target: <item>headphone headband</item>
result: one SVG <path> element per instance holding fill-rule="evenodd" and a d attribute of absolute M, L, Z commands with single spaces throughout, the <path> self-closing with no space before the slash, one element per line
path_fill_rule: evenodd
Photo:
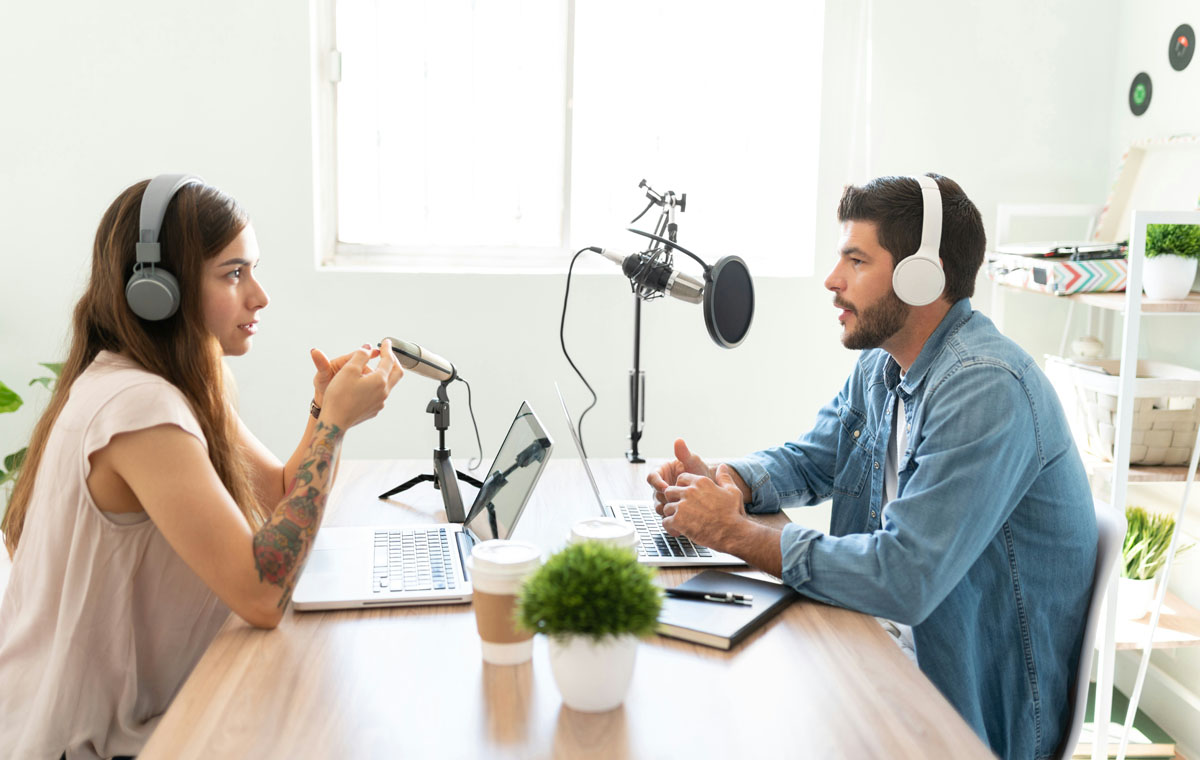
<path fill-rule="evenodd" d="M 939 186 L 933 178 L 923 175 L 912 177 L 920 183 L 921 188 L 923 207 L 923 215 L 922 236 L 920 246 L 914 255 L 927 257 L 935 261 L 939 261 L 940 242 L 942 231 L 942 201 Z"/>
<path fill-rule="evenodd" d="M 136 261 L 140 264 L 161 262 L 161 248 L 158 240 L 162 224 L 168 204 L 175 194 L 185 185 L 194 183 L 203 184 L 203 179 L 197 176 L 188 174 L 162 174 L 152 179 L 144 191 L 141 202 L 138 228 L 139 236 L 136 246 Z"/>

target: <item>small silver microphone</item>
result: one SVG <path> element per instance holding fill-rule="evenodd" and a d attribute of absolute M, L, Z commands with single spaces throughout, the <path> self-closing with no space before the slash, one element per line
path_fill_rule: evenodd
<path fill-rule="evenodd" d="M 420 345 L 393 337 L 388 337 L 392 344 L 392 350 L 399 364 L 406 370 L 440 382 L 452 381 L 457 375 L 456 369 L 452 363 L 440 356 L 421 347 Z"/>

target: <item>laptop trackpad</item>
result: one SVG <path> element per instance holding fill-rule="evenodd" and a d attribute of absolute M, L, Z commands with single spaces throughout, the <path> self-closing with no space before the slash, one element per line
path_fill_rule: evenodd
<path fill-rule="evenodd" d="M 338 573 L 339 568 L 345 568 L 348 559 L 346 551 L 313 549 L 310 554 L 304 570 L 305 575 L 328 574 Z"/>

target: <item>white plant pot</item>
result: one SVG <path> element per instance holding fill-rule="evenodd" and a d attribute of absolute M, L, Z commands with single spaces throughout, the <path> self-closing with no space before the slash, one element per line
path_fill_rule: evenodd
<path fill-rule="evenodd" d="M 548 650 L 553 674 L 565 705 L 580 712 L 603 712 L 614 709 L 623 702 L 631 682 L 639 639 L 631 635 L 616 637 L 606 637 L 598 641 L 587 636 L 550 637 Z"/>
<path fill-rule="evenodd" d="M 1153 257 L 1146 257 L 1143 275 L 1143 289 L 1148 299 L 1159 300 L 1174 300 L 1186 298 L 1195 278 L 1197 267 L 1197 259 L 1187 258 L 1172 254 L 1161 254 Z"/>
<path fill-rule="evenodd" d="M 1139 580 L 1122 577 L 1118 578 L 1118 593 L 1117 614 L 1120 619 L 1138 619 L 1146 615 L 1153 605 L 1155 594 L 1156 579 Z"/>

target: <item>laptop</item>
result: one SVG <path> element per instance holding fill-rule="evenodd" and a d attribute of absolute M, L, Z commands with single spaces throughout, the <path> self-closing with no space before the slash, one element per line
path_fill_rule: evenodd
<path fill-rule="evenodd" d="M 321 527 L 291 600 L 296 610 L 326 610 L 364 607 L 466 603 L 472 600 L 472 585 L 464 564 L 476 542 L 510 537 L 550 456 L 554 443 L 529 405 L 522 403 L 462 525 L 450 523 L 364 527 Z"/>
<path fill-rule="evenodd" d="M 566 422 L 600 510 L 601 515 L 614 518 L 630 524 L 635 528 L 638 540 L 638 560 L 646 565 L 682 567 L 722 565 L 746 565 L 745 561 L 733 555 L 720 552 L 695 544 L 684 536 L 673 537 L 663 529 L 661 517 L 656 512 L 652 500 L 603 500 L 559 385 L 554 383 Z"/>

